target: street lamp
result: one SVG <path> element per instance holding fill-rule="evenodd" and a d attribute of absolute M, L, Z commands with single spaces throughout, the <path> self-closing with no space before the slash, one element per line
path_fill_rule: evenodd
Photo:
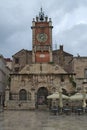
<path fill-rule="evenodd" d="M 62 93 L 62 89 L 60 85 L 59 92 L 59 103 L 60 109 L 60 113 L 62 113 L 63 104 Z"/>
<path fill-rule="evenodd" d="M 86 101 L 86 90 L 87 84 L 87 80 L 84 80 L 83 83 L 83 89 L 82 87 L 83 91 L 83 110 L 85 113 Z"/>

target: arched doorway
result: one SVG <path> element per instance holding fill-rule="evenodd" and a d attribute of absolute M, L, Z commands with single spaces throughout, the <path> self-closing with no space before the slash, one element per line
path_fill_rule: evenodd
<path fill-rule="evenodd" d="M 27 91 L 25 89 L 21 89 L 19 92 L 19 100 L 27 100 Z"/>
<path fill-rule="evenodd" d="M 37 105 L 42 105 L 47 104 L 47 100 L 48 92 L 47 88 L 43 87 L 42 87 L 38 89 L 37 94 Z"/>

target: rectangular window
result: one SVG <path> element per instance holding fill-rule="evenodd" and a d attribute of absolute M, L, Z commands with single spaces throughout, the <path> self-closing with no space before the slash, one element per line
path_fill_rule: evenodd
<path fill-rule="evenodd" d="M 15 58 L 15 63 L 18 64 L 19 62 L 19 58 Z"/>

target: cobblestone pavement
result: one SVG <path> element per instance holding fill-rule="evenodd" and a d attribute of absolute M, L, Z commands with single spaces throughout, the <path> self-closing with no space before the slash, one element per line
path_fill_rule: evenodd
<path fill-rule="evenodd" d="M 5 111 L 0 113 L 0 130 L 78 130 L 76 129 L 81 130 L 87 130 L 87 115 L 77 115 L 73 114 L 69 115 L 53 115 L 48 112 L 40 111 Z"/>

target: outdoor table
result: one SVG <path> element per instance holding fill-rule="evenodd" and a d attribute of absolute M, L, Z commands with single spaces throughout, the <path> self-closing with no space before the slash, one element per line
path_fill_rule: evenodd
<path fill-rule="evenodd" d="M 63 112 L 67 115 L 71 113 L 71 109 L 69 108 L 63 108 Z"/>
<path fill-rule="evenodd" d="M 81 108 L 76 108 L 75 111 L 75 113 L 79 113 L 77 114 L 79 115 L 83 113 L 83 109 Z"/>
<path fill-rule="evenodd" d="M 85 109 L 85 113 L 87 113 L 87 106 Z"/>
<path fill-rule="evenodd" d="M 57 108 L 53 108 L 52 107 L 51 112 L 55 114 L 53 115 L 56 115 L 58 111 L 58 109 Z"/>

